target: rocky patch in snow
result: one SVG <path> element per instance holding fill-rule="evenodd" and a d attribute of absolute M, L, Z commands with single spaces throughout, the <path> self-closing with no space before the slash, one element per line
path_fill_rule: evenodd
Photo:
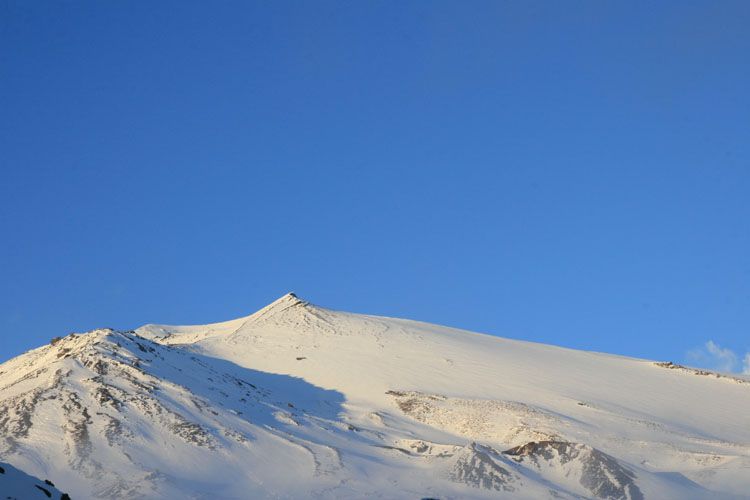
<path fill-rule="evenodd" d="M 428 394 L 412 391 L 399 391 L 391 390 L 386 393 L 393 397 L 399 409 L 405 414 L 425 424 L 472 439 L 490 440 L 498 442 L 515 444 L 536 440 L 553 440 L 561 438 L 558 429 L 563 427 L 560 417 L 523 403 L 513 401 L 457 398 L 448 397 L 436 394 Z"/>
<path fill-rule="evenodd" d="M 567 480 L 575 480 L 590 494 L 597 498 L 611 500 L 643 500 L 644 496 L 636 483 L 636 475 L 613 457 L 583 444 L 558 441 L 541 441 L 528 443 L 503 452 L 517 462 L 538 469 L 541 473 L 558 478 L 563 477 Z"/>
<path fill-rule="evenodd" d="M 494 449 L 474 443 L 462 449 L 457 453 L 455 462 L 449 474 L 450 479 L 455 482 L 463 483 L 472 487 L 498 491 L 513 492 L 517 488 L 512 484 L 520 479 L 517 473 L 512 472 L 505 467 Z"/>

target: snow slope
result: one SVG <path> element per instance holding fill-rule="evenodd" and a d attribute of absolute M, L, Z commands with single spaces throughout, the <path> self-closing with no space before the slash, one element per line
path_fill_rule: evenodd
<path fill-rule="evenodd" d="M 43 481 L 29 475 L 5 463 L 0 463 L 0 498 L 7 500 L 46 499 L 51 498 L 57 500 L 69 500 L 69 496 L 60 492 L 51 481 L 47 480 Z"/>
<path fill-rule="evenodd" d="M 419 322 L 339 312 L 321 308 L 289 294 L 252 315 L 227 322 L 198 326 L 147 325 L 131 332 L 104 330 L 69 336 L 0 365 L 0 459 L 34 475 L 55 478 L 73 498 L 324 498 L 596 498 L 629 499 L 750 498 L 750 380 L 672 365 L 499 338 Z"/>

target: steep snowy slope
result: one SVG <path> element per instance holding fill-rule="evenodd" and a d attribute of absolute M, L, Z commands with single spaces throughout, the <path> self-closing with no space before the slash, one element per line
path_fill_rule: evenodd
<path fill-rule="evenodd" d="M 750 381 L 646 361 L 498 338 L 418 322 L 345 313 L 320 308 L 289 294 L 248 317 L 211 325 L 182 327 L 148 325 L 129 333 L 104 330 L 69 336 L 0 365 L 0 459 L 34 475 L 58 478 L 74 498 L 144 497 L 149 498 L 358 498 L 364 496 L 388 498 L 708 498 L 750 498 Z"/>
<path fill-rule="evenodd" d="M 48 480 L 43 481 L 29 475 L 5 463 L 0 463 L 0 498 L 4 500 L 50 499 L 59 500 L 70 500 L 69 496 L 57 490 L 52 482 Z"/>

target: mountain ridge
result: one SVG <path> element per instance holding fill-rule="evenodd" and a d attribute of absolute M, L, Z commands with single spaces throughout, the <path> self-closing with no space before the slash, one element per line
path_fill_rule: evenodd
<path fill-rule="evenodd" d="M 654 362 L 499 338 L 421 322 L 348 313 L 322 308 L 289 293 L 251 315 L 220 323 L 186 326 L 146 325 L 130 332 L 105 329 L 62 337 L 0 365 L 0 459 L 34 475 L 53 478 L 76 498 L 130 497 L 255 498 L 353 498 L 370 495 L 392 498 L 491 498 L 500 495 L 515 498 L 740 498 L 750 483 L 741 472 L 750 465 L 750 431 L 742 414 L 750 410 L 750 393 L 746 385 L 662 366 Z"/>

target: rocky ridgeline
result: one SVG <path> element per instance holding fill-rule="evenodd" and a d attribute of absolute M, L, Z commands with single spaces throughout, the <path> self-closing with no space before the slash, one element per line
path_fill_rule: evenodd
<path fill-rule="evenodd" d="M 244 445 L 249 439 L 242 431 L 227 425 L 220 412 L 235 418 L 243 412 L 234 408 L 247 408 L 267 404 L 268 393 L 254 384 L 217 369 L 200 357 L 189 352 L 155 343 L 132 332 L 104 329 L 55 339 L 51 344 L 35 352 L 29 362 L 5 369 L 6 381 L 15 375 L 0 391 L 0 457 L 23 456 L 25 443 L 36 438 L 35 429 L 41 431 L 51 416 L 59 421 L 63 452 L 71 469 L 88 478 L 110 478 L 108 487 L 100 492 L 104 496 L 136 495 L 140 491 L 138 483 L 111 470 L 110 465 L 98 458 L 96 451 L 108 448 L 118 450 L 118 455 L 131 459 L 126 449 L 137 439 L 141 429 L 153 428 L 186 444 L 211 451 L 221 447 L 219 436 Z M 191 375 L 184 380 L 201 380 L 204 384 L 199 388 L 181 385 L 180 376 L 186 371 Z M 192 407 L 188 410 L 176 401 L 189 401 Z"/>
<path fill-rule="evenodd" d="M 717 372 L 689 367 L 668 361 L 669 362 L 655 362 L 654 365 L 663 368 L 680 371 L 694 375 L 711 377 L 739 384 L 746 384 L 750 385 L 750 380 L 723 374 Z"/>

